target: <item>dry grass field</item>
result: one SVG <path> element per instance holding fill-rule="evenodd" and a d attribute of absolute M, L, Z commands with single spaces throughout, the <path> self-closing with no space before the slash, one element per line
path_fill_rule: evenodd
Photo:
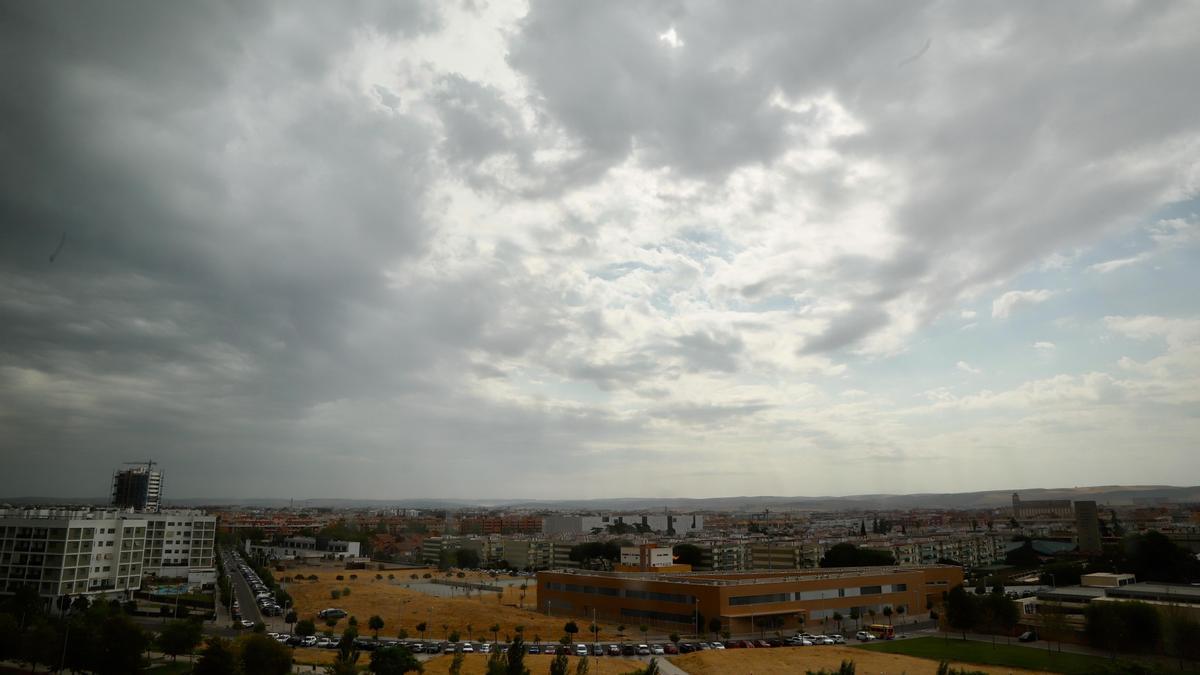
<path fill-rule="evenodd" d="M 642 662 L 632 659 L 603 657 L 589 659 L 589 675 L 622 675 L 645 666 Z M 425 663 L 424 675 L 448 675 L 453 656 L 440 656 Z M 483 675 L 486 671 L 486 657 L 482 655 L 470 655 L 465 658 L 461 675 Z M 550 664 L 554 657 L 538 655 L 525 657 L 525 664 L 533 675 L 540 675 L 549 672 Z M 577 662 L 576 657 L 571 657 L 568 672 L 574 673 Z"/>
<path fill-rule="evenodd" d="M 380 636 L 396 637 L 400 628 L 405 628 L 410 638 L 420 638 L 415 626 L 424 621 L 427 625 L 426 638 L 442 640 L 447 633 L 457 631 L 463 640 L 468 639 L 468 625 L 471 640 L 494 639 L 488 628 L 494 624 L 500 625 L 499 639 L 516 635 L 516 626 L 525 626 L 525 640 L 557 641 L 563 634 L 563 625 L 573 617 L 581 629 L 581 641 L 590 624 L 590 617 L 545 616 L 530 609 L 537 601 L 532 582 L 526 594 L 524 610 L 518 607 L 520 592 L 517 588 L 508 589 L 501 600 L 495 592 L 473 593 L 470 598 L 460 597 L 446 598 L 433 596 L 404 587 L 410 573 L 421 575 L 428 570 L 410 570 L 383 572 L 372 570 L 349 571 L 331 566 L 319 567 L 290 567 L 286 573 L 276 573 L 276 577 L 291 595 L 300 618 L 313 618 L 319 631 L 327 630 L 325 624 L 316 618 L 316 612 L 328 607 L 342 608 L 358 619 L 360 634 L 370 634 L 366 626 L 369 616 L 378 615 L 386 622 Z M 616 626 L 601 624 L 600 641 L 617 640 Z M 295 574 L 317 575 L 318 581 L 291 581 Z M 351 589 L 351 595 L 332 600 L 331 590 Z M 338 633 L 345 628 L 347 619 L 342 619 L 332 630 Z M 375 580 L 376 573 L 382 573 L 385 579 Z M 389 573 L 397 576 L 392 582 L 386 578 Z M 633 634 L 637 627 L 628 627 L 627 632 Z M 344 577 L 342 581 L 335 580 L 339 574 Z"/>
<path fill-rule="evenodd" d="M 723 651 L 707 651 L 669 658 L 671 662 L 692 675 L 745 675 L 779 673 L 801 673 L 807 670 L 831 669 L 836 671 L 842 660 L 853 660 L 859 673 L 874 675 L 935 675 L 939 663 L 931 660 L 844 647 L 826 646 L 822 647 L 766 649 L 742 649 Z M 996 675 L 1031 675 L 1038 671 L 965 664 L 951 664 Z"/>

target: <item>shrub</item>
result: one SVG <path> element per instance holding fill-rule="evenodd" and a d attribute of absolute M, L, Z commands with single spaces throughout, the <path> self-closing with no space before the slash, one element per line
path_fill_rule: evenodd
<path fill-rule="evenodd" d="M 855 675 L 856 669 L 855 663 L 852 661 L 843 660 L 836 671 L 822 669 L 817 671 L 806 670 L 806 675 Z M 943 675 L 940 669 L 939 670 L 939 675 Z"/>
<path fill-rule="evenodd" d="M 355 574 L 351 574 L 350 577 L 351 580 L 357 580 L 357 575 Z"/>
<path fill-rule="evenodd" d="M 346 588 L 343 588 L 341 593 L 343 597 L 348 597 L 351 593 L 351 589 L 348 587 L 344 587 Z"/>
<path fill-rule="evenodd" d="M 338 581 L 342 581 L 344 580 L 344 576 L 342 575 L 338 575 L 334 578 Z"/>
<path fill-rule="evenodd" d="M 333 589 L 330 591 L 331 597 L 332 599 L 336 600 L 340 598 L 341 597 L 341 593 L 342 592 L 337 589 Z"/>
<path fill-rule="evenodd" d="M 969 670 L 951 667 L 947 662 L 943 661 L 938 664 L 937 675 L 987 675 L 985 671 Z"/>
<path fill-rule="evenodd" d="M 310 581 L 317 581 L 319 580 L 318 576 L 314 574 L 311 574 L 306 578 Z"/>

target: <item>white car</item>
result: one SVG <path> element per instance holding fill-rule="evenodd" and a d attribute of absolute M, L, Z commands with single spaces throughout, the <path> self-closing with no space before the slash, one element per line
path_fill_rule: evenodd
<path fill-rule="evenodd" d="M 868 641 L 877 640 L 876 636 L 871 633 L 867 631 L 858 631 L 856 634 L 856 639 L 863 641 Z"/>
<path fill-rule="evenodd" d="M 319 639 L 316 646 L 319 648 L 324 648 L 328 649 L 337 646 L 337 641 L 325 637 Z"/>
<path fill-rule="evenodd" d="M 721 650 L 727 649 L 726 648 L 723 643 L 719 642 L 713 642 L 709 643 L 712 649 Z"/>
<path fill-rule="evenodd" d="M 462 653 L 474 653 L 474 647 L 469 643 L 464 643 L 461 650 Z"/>
<path fill-rule="evenodd" d="M 319 639 L 314 636 L 306 636 L 302 644 L 307 647 L 314 647 L 318 645 Z"/>
<path fill-rule="evenodd" d="M 588 648 L 586 644 L 578 643 L 575 647 L 575 654 L 578 656 L 587 656 L 589 652 Z"/>
<path fill-rule="evenodd" d="M 255 625 L 254 622 L 247 620 L 244 619 L 240 621 L 240 623 L 243 628 L 251 628 Z"/>
<path fill-rule="evenodd" d="M 833 639 L 835 644 L 845 644 L 845 639 L 842 635 L 838 634 L 834 634 L 826 636 Z"/>
<path fill-rule="evenodd" d="M 479 652 L 485 654 L 491 653 L 492 645 L 485 642 L 486 643 L 481 643 L 479 648 Z"/>
<path fill-rule="evenodd" d="M 665 655 L 665 650 L 661 644 L 654 644 L 651 648 L 651 654 L 656 655 Z"/>

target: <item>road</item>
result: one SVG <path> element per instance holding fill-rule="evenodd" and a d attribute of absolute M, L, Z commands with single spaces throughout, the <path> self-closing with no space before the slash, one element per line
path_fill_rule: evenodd
<path fill-rule="evenodd" d="M 234 595 L 238 602 L 242 618 L 257 623 L 264 622 L 256 602 L 255 598 L 232 553 L 222 548 L 221 553 L 225 569 L 230 579 Z"/>

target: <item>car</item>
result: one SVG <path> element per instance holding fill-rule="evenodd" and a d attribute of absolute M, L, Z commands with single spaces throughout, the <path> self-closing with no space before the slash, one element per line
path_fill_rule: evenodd
<path fill-rule="evenodd" d="M 838 634 L 831 634 L 826 637 L 833 639 L 835 644 L 845 644 L 845 639 L 842 635 Z"/>
<path fill-rule="evenodd" d="M 664 655 L 665 651 L 664 646 L 660 644 L 655 644 L 651 646 L 651 655 Z"/>
<path fill-rule="evenodd" d="M 678 646 L 678 650 L 680 654 L 686 654 L 695 652 L 698 648 L 696 644 L 690 643 L 682 643 Z"/>
<path fill-rule="evenodd" d="M 533 645 L 529 645 L 528 649 L 528 653 L 532 655 L 536 655 L 541 653 L 540 647 L 534 643 Z"/>
<path fill-rule="evenodd" d="M 671 643 L 667 643 L 663 645 L 664 654 L 673 655 L 679 653 L 679 649 L 675 644 Z"/>
<path fill-rule="evenodd" d="M 625 644 L 622 649 L 622 655 L 627 656 L 636 656 L 638 652 L 637 650 L 637 646 L 633 644 Z"/>
<path fill-rule="evenodd" d="M 304 640 L 304 636 L 296 635 L 292 635 L 286 640 L 286 644 L 293 646 L 299 646 L 303 644 Z"/>
<path fill-rule="evenodd" d="M 869 632 L 860 630 L 856 634 L 856 639 L 860 641 L 868 641 L 877 640 L 876 636 Z"/>
<path fill-rule="evenodd" d="M 485 642 L 480 644 L 479 653 L 490 654 L 492 650 L 492 645 Z"/>
<path fill-rule="evenodd" d="M 589 656 L 589 650 L 586 644 L 579 643 L 575 645 L 575 656 Z"/>
<path fill-rule="evenodd" d="M 316 647 L 326 649 L 332 648 L 337 646 L 337 642 L 327 637 L 323 637 L 318 640 Z"/>
<path fill-rule="evenodd" d="M 620 656 L 622 652 L 621 647 L 615 644 L 610 644 L 607 648 L 607 655 L 612 656 Z"/>
<path fill-rule="evenodd" d="M 741 641 L 736 641 L 730 640 L 722 643 L 722 648 L 727 649 L 735 649 L 742 647 Z"/>
<path fill-rule="evenodd" d="M 785 644 L 784 640 L 780 638 L 772 638 L 767 640 L 767 644 L 772 648 L 776 648 L 784 646 Z"/>
<path fill-rule="evenodd" d="M 636 650 L 636 654 L 640 656 L 648 656 L 652 653 L 649 645 L 643 644 L 638 644 Z"/>
<path fill-rule="evenodd" d="M 712 648 L 710 649 L 723 650 L 726 648 L 724 644 L 720 642 L 712 642 L 707 644 Z M 704 644 L 706 643 L 702 643 L 702 645 Z"/>
<path fill-rule="evenodd" d="M 813 644 L 818 645 L 834 645 L 835 641 L 831 638 L 823 635 L 815 636 L 812 640 Z"/>
<path fill-rule="evenodd" d="M 345 618 L 348 614 L 345 610 L 338 608 L 327 608 L 322 610 L 318 613 L 318 617 L 323 619 L 334 618 L 340 619 L 341 618 Z"/>
<path fill-rule="evenodd" d="M 542 649 L 542 653 L 546 655 L 557 655 L 557 648 L 553 645 L 549 645 Z"/>
<path fill-rule="evenodd" d="M 473 646 L 469 643 L 462 644 L 461 653 L 474 653 L 475 651 Z"/>
<path fill-rule="evenodd" d="M 1038 640 L 1038 634 L 1034 631 L 1026 631 L 1019 636 L 1018 639 L 1021 642 L 1033 642 Z"/>
<path fill-rule="evenodd" d="M 316 647 L 319 641 L 317 637 L 313 636 L 306 636 L 303 641 L 303 646 L 308 647 Z"/>
<path fill-rule="evenodd" d="M 242 628 L 253 628 L 254 622 L 244 619 L 239 622 Z"/>
<path fill-rule="evenodd" d="M 769 648 L 772 646 L 765 640 L 760 639 L 753 642 L 752 646 L 759 648 Z"/>
<path fill-rule="evenodd" d="M 592 656 L 603 656 L 605 653 L 605 649 L 602 645 L 598 644 L 594 644 L 592 648 Z"/>
<path fill-rule="evenodd" d="M 292 637 L 290 634 L 280 633 L 275 638 L 278 642 L 285 643 Z"/>
<path fill-rule="evenodd" d="M 276 632 L 268 632 L 265 634 L 273 639 L 277 639 L 278 638 L 280 634 Z"/>
<path fill-rule="evenodd" d="M 446 654 L 452 654 L 458 651 L 456 643 L 448 643 L 443 647 L 442 652 Z"/>

